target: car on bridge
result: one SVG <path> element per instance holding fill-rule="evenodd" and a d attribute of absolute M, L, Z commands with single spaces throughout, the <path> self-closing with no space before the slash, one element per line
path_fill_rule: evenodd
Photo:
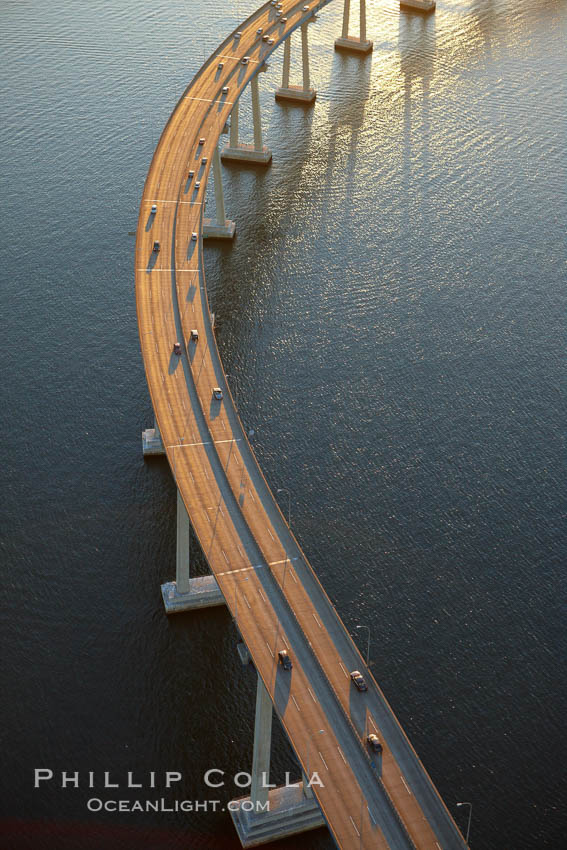
<path fill-rule="evenodd" d="M 370 748 L 375 752 L 382 752 L 383 747 L 378 737 L 373 732 L 367 736 L 367 742 Z"/>
<path fill-rule="evenodd" d="M 292 669 L 292 661 L 286 649 L 278 651 L 278 660 L 281 665 L 286 672 Z"/>
<path fill-rule="evenodd" d="M 368 690 L 367 685 L 363 677 L 359 671 L 355 670 L 350 673 L 350 677 L 355 686 L 359 691 L 363 692 Z"/>
<path fill-rule="evenodd" d="M 215 400 L 221 401 L 223 398 L 223 392 L 221 388 L 219 387 L 214 387 L 212 393 L 213 391 L 213 396 Z"/>
<path fill-rule="evenodd" d="M 160 242 L 158 241 L 154 241 L 153 246 L 153 252 L 155 253 L 159 253 L 160 249 Z"/>
<path fill-rule="evenodd" d="M 175 342 L 173 346 L 173 353 L 178 356 L 180 356 L 182 352 L 181 346 L 179 342 Z"/>

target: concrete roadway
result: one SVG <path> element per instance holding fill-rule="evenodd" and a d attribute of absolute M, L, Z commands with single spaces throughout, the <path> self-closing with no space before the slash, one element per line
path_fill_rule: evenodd
<path fill-rule="evenodd" d="M 195 532 L 304 770 L 318 771 L 325 787 L 313 789 L 335 840 L 340 847 L 459 848 L 466 846 L 442 801 L 288 527 L 257 464 L 230 397 L 210 321 L 202 262 L 202 208 L 210 163 L 221 132 L 234 103 L 268 54 L 324 1 L 305 11 L 302 3 L 284 3 L 285 25 L 278 21 L 275 8 L 266 3 L 240 27 L 241 38 L 229 37 L 199 71 L 171 115 L 154 154 L 142 196 L 136 246 L 136 294 L 140 336 L 149 389 L 167 455 Z M 384 746 L 382 781 L 376 776 L 365 742 L 367 731 L 376 730 Z M 277 667 L 277 650 L 287 645 L 295 665 L 291 676 Z M 349 671 L 359 668 L 369 683 L 369 693 L 359 694 L 350 683 Z M 212 386 L 220 386 L 224 392 L 223 402 L 213 400 Z M 172 351 L 175 340 L 181 341 L 185 352 L 178 358 Z M 200 331 L 198 344 L 189 341 L 192 327 Z M 275 39 L 272 47 L 261 40 L 266 33 Z M 160 240 L 160 253 L 152 253 L 153 240 Z M 251 57 L 247 66 L 239 61 L 244 54 Z"/>

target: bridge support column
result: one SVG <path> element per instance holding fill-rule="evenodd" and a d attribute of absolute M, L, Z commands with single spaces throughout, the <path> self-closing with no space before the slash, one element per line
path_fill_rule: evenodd
<path fill-rule="evenodd" d="M 436 7 L 436 3 L 435 0 L 400 0 L 400 10 L 416 11 L 425 13 L 429 13 L 434 11 Z"/>
<path fill-rule="evenodd" d="M 215 195 L 216 211 L 216 219 L 214 222 L 210 219 L 203 219 L 203 238 L 209 238 L 232 239 L 235 234 L 235 222 L 231 220 L 226 219 L 224 203 L 224 197 L 222 183 L 222 170 L 218 147 L 216 147 L 213 156 L 213 174 Z"/>
<path fill-rule="evenodd" d="M 184 503 L 178 489 L 177 494 L 177 540 L 176 563 L 176 581 L 164 583 L 161 587 L 166 613 L 170 614 L 192 610 L 196 608 L 210 607 L 224 604 L 224 598 L 213 575 L 190 578 L 190 520 Z"/>
<path fill-rule="evenodd" d="M 272 700 L 259 675 L 258 677 L 256 703 L 254 743 L 251 792 L 249 797 L 231 801 L 231 815 L 243 847 L 250 847 L 323 826 L 325 822 L 316 800 L 309 788 L 304 794 L 304 785 L 301 781 L 276 788 L 269 787 L 269 778 L 272 714 Z"/>
<path fill-rule="evenodd" d="M 302 56 L 303 86 L 291 86 L 289 83 L 291 48 L 291 34 L 284 43 L 284 55 L 282 81 L 282 86 L 276 90 L 275 95 L 276 101 L 282 101 L 298 105 L 310 105 L 316 100 L 316 90 L 310 87 L 308 44 L 307 28 L 309 21 L 305 21 L 301 24 Z"/>
<path fill-rule="evenodd" d="M 229 144 L 221 151 L 221 160 L 267 165 L 271 162 L 273 152 L 263 145 L 262 137 L 258 77 L 254 76 L 250 82 L 252 101 L 254 136 L 254 145 L 240 144 L 238 140 L 238 101 L 234 104 L 231 116 L 231 123 Z M 266 70 L 265 64 L 259 70 Z"/>
<path fill-rule="evenodd" d="M 142 432 L 142 442 L 143 456 L 161 455 L 165 454 L 163 444 L 157 423 L 156 421 L 153 428 L 148 428 Z"/>
<path fill-rule="evenodd" d="M 350 0 L 344 0 L 344 7 L 342 33 L 340 37 L 335 40 L 335 50 L 360 54 L 367 54 L 373 50 L 373 42 L 366 39 L 366 0 L 360 0 L 360 36 L 357 38 L 348 34 L 349 24 L 350 4 Z"/>

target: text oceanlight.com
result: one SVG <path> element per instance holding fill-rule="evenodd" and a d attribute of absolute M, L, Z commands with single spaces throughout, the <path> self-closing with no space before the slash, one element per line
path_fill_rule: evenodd
<path fill-rule="evenodd" d="M 128 813 L 143 812 L 201 812 L 232 811 L 241 809 L 245 811 L 264 812 L 271 810 L 269 800 L 264 803 L 259 801 L 245 800 L 240 801 L 236 800 L 228 801 L 224 806 L 220 800 L 181 800 L 167 801 L 163 798 L 156 800 L 125 800 L 90 798 L 87 802 L 87 808 L 92 812 L 124 812 Z"/>

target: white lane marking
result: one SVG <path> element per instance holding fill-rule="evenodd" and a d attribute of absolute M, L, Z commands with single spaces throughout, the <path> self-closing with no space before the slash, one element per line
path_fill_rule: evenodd
<path fill-rule="evenodd" d="M 230 59 L 240 62 L 241 61 L 241 57 L 232 55 L 233 56 L 229 55 L 218 54 L 219 58 Z M 250 58 L 249 57 L 249 62 L 258 64 L 262 62 L 264 61 L 262 60 L 257 60 Z"/>
<path fill-rule="evenodd" d="M 298 712 L 300 712 L 301 711 L 297 702 L 294 696 L 292 694 L 292 699 Z"/>
<path fill-rule="evenodd" d="M 436 846 L 440 849 L 438 850 L 442 850 L 442 849 L 438 842 L 436 840 L 435 844 L 436 842 Z"/>
<path fill-rule="evenodd" d="M 211 520 L 208 514 L 206 513 L 205 515 L 208 522 L 211 523 Z"/>
<path fill-rule="evenodd" d="M 273 541 L 274 541 L 274 537 L 269 528 L 268 526 L 267 529 L 267 530 L 272 540 Z"/>
<path fill-rule="evenodd" d="M 209 481 L 209 476 L 207 471 L 205 467 L 203 467 L 203 471 L 205 475 L 205 476 Z"/>
<path fill-rule="evenodd" d="M 218 508 L 222 516 L 224 516 L 224 512 L 223 512 L 221 504 L 220 506 L 219 504 Z"/>
<path fill-rule="evenodd" d="M 292 570 L 291 566 L 289 572 L 291 576 L 295 583 L 298 583 L 297 578 L 295 577 L 293 569 Z M 292 559 L 295 560 L 297 559 Z"/>
<path fill-rule="evenodd" d="M 352 824 L 358 836 L 360 836 L 360 833 L 352 817 L 353 816 L 349 816 Z"/>
<path fill-rule="evenodd" d="M 169 273 L 174 272 L 191 272 L 195 273 L 199 271 L 198 269 L 190 269 L 168 268 L 157 268 L 149 269 L 146 267 L 137 267 L 136 271 L 147 271 L 148 273 L 155 272 L 165 272 Z"/>
<path fill-rule="evenodd" d="M 251 498 L 254 503 L 255 501 L 255 499 L 252 492 L 249 487 L 248 491 Z"/>
<path fill-rule="evenodd" d="M 378 732 L 378 729 L 373 720 L 371 716 L 369 716 L 369 721 L 376 732 Z"/>
<path fill-rule="evenodd" d="M 410 794 L 411 796 L 411 792 L 403 776 L 400 776 L 405 787 L 409 795 Z"/>
<path fill-rule="evenodd" d="M 328 766 L 321 752 L 319 750 L 318 752 L 320 757 L 326 769 L 328 770 Z"/>
<path fill-rule="evenodd" d="M 214 574 L 221 576 L 267 568 L 265 566 L 274 566 L 285 562 L 283 559 L 278 561 L 270 562 L 266 564 L 249 565 L 241 568 L 237 568 Z M 237 543 L 237 548 L 241 556 L 245 557 L 239 546 Z M 209 510 L 215 510 L 215 506 L 211 506 L 206 509 Z"/>
<path fill-rule="evenodd" d="M 173 416 L 173 411 L 170 403 L 169 400 L 167 403 L 170 412 Z"/>
<path fill-rule="evenodd" d="M 249 609 L 251 608 L 251 606 L 245 594 L 244 593 L 242 594 L 244 598 L 246 604 Z"/>
<path fill-rule="evenodd" d="M 147 200 L 144 202 L 149 203 L 176 204 L 202 205 L 202 202 L 186 201 L 174 199 L 154 199 L 152 200 Z"/>
<path fill-rule="evenodd" d="M 312 613 L 312 615 L 316 622 L 320 629 L 322 626 L 320 622 L 314 613 Z"/>
<path fill-rule="evenodd" d="M 185 96 L 184 99 L 188 99 L 207 102 L 212 103 L 220 103 L 232 105 L 233 102 L 227 101 L 220 99 L 214 99 L 195 97 L 189 96 Z M 233 57 L 224 57 L 227 58 L 235 58 Z M 253 59 L 249 61 L 254 61 Z"/>
<path fill-rule="evenodd" d="M 228 562 L 229 564 L 229 560 L 226 554 L 222 548 L 221 550 L 222 554 L 227 564 Z"/>
<path fill-rule="evenodd" d="M 289 645 L 285 637 L 282 634 L 282 640 L 287 649 L 289 649 Z"/>
<path fill-rule="evenodd" d="M 239 553 L 242 556 L 240 557 L 244 557 L 244 556 L 241 550 L 239 545 L 237 543 L 237 549 Z"/>
<path fill-rule="evenodd" d="M 261 597 L 262 598 L 265 603 L 266 601 L 266 599 L 262 592 L 263 591 L 259 588 L 258 587 L 258 592 Z"/>
<path fill-rule="evenodd" d="M 349 678 L 348 674 L 342 662 L 339 662 L 339 664 L 344 674 L 347 679 Z"/>
<path fill-rule="evenodd" d="M 316 703 L 317 701 L 313 693 L 309 687 L 307 687 L 307 689 L 314 702 Z"/>
<path fill-rule="evenodd" d="M 196 442 L 185 444 L 183 443 L 170 445 L 166 448 L 188 447 L 192 447 L 208 445 L 221 443 L 234 442 L 239 442 L 242 438 L 237 438 L 236 440 L 232 439 L 227 439 L 211 441 L 200 442 Z"/>
<path fill-rule="evenodd" d="M 345 764 L 347 763 L 345 757 L 340 748 L 340 747 L 337 746 L 337 749 L 342 759 Z"/>
<path fill-rule="evenodd" d="M 266 640 L 266 644 L 267 646 L 269 651 L 273 658 L 275 657 L 274 654 L 273 650 L 272 650 L 267 641 Z"/>
<path fill-rule="evenodd" d="M 189 474 L 191 478 L 191 479 L 194 483 L 195 480 L 193 475 L 191 471 L 189 469 Z"/>

